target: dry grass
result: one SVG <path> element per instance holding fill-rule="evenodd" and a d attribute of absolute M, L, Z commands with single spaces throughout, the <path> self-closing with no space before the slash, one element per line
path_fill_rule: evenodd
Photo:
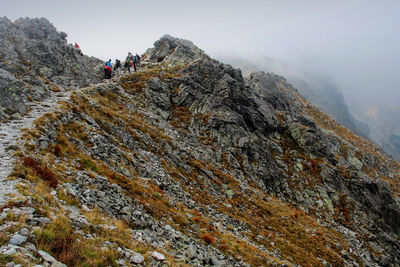
<path fill-rule="evenodd" d="M 213 244 L 215 241 L 214 237 L 212 233 L 207 233 L 203 235 L 200 238 L 204 240 L 206 243 L 207 244 Z"/>
<path fill-rule="evenodd" d="M 118 253 L 114 250 L 109 249 L 103 250 L 102 247 L 103 244 L 95 240 L 86 239 L 79 234 L 75 233 L 68 219 L 60 216 L 42 229 L 36 232 L 35 244 L 37 248 L 48 252 L 60 261 L 70 266 L 107 266 L 109 265 L 116 266 L 115 260 L 117 259 Z"/>
<path fill-rule="evenodd" d="M 25 166 L 32 169 L 36 174 L 38 176 L 42 179 L 43 179 L 45 183 L 49 186 L 54 188 L 58 186 L 58 181 L 54 173 L 46 166 L 40 166 L 40 165 L 36 160 L 31 157 L 24 157 L 23 162 L 24 166 Z"/>

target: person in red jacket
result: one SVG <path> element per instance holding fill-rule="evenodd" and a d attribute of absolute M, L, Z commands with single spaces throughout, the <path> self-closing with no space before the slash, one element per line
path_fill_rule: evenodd
<path fill-rule="evenodd" d="M 104 68 L 105 75 L 105 79 L 111 79 L 112 65 L 111 60 L 110 58 L 108 62 L 107 60 L 105 67 Z"/>
<path fill-rule="evenodd" d="M 111 79 L 111 67 L 109 66 L 105 66 L 104 69 L 105 75 L 105 79 Z"/>
<path fill-rule="evenodd" d="M 83 53 L 80 48 L 78 44 L 77 45 L 76 41 L 74 46 L 78 51 L 80 55 L 83 55 Z"/>

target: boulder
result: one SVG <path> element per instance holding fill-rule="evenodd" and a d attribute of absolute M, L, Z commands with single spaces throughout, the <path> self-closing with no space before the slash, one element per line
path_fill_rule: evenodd
<path fill-rule="evenodd" d="M 156 251 L 155 250 L 152 254 L 152 257 L 159 261 L 164 261 L 166 259 L 164 255 Z"/>
<path fill-rule="evenodd" d="M 198 48 L 191 42 L 183 39 L 175 38 L 169 35 L 163 35 L 159 40 L 154 43 L 154 48 L 148 49 L 146 53 L 147 60 L 151 62 L 161 62 L 163 61 L 175 65 L 180 65 L 188 63 L 199 58 L 204 55 L 204 51 Z"/>
<path fill-rule="evenodd" d="M 9 242 L 10 245 L 13 245 L 18 246 L 24 243 L 27 239 L 27 237 L 25 236 L 23 236 L 19 234 L 15 234 L 11 239 Z"/>

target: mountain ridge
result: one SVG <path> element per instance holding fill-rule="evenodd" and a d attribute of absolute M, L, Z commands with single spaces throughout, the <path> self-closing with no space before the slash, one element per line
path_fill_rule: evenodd
<path fill-rule="evenodd" d="M 8 230 L 2 236 L 1 250 L 13 260 L 27 265 L 33 262 L 63 262 L 69 266 L 90 265 L 129 265 L 159 266 L 163 264 L 196 266 L 211 265 L 234 266 L 289 265 L 398 265 L 400 260 L 398 235 L 400 231 L 399 187 L 400 165 L 385 156 L 379 148 L 364 138 L 355 135 L 309 103 L 281 76 L 256 72 L 244 80 L 240 70 L 212 59 L 190 42 L 164 35 L 143 57 L 142 71 L 72 91 L 68 99 L 61 102 L 59 108 L 36 120 L 32 129 L 22 129 L 22 143 L 8 149 L 16 156 L 16 165 L 9 178 L 18 181 L 19 196 L 2 207 L 2 227 Z M 10 244 L 10 236 L 22 235 L 27 231 L 27 238 L 15 249 Z M 58 260 L 48 260 L 41 251 L 46 251 Z"/>
<path fill-rule="evenodd" d="M 344 100 L 343 95 L 337 87 L 329 78 L 309 73 L 304 73 L 300 70 L 296 70 L 284 63 L 268 57 L 262 57 L 259 59 L 246 59 L 238 57 L 226 56 L 220 56 L 221 59 L 237 67 L 241 68 L 246 75 L 252 72 L 262 71 L 274 73 L 278 73 L 284 76 L 311 102 L 316 105 L 325 112 L 330 114 L 335 117 L 337 121 L 358 135 L 369 138 L 369 127 L 366 123 L 356 119 L 352 113 L 349 110 L 348 106 Z"/>

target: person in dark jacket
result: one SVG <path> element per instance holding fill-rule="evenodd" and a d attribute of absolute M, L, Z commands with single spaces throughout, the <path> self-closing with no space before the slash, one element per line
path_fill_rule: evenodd
<path fill-rule="evenodd" d="M 133 55 L 133 60 L 132 60 L 135 73 L 137 70 L 137 68 L 141 67 L 140 66 L 140 57 L 137 53 L 134 57 Z"/>
<path fill-rule="evenodd" d="M 128 60 L 126 61 L 125 61 L 124 65 L 124 69 L 129 71 L 127 72 L 130 73 L 130 61 Z"/>
<path fill-rule="evenodd" d="M 116 71 L 119 77 L 120 74 L 121 76 L 121 64 L 120 60 L 116 59 L 116 62 L 114 66 L 114 71 Z"/>
<path fill-rule="evenodd" d="M 127 69 L 130 74 L 131 63 L 131 59 L 132 61 L 133 56 L 131 52 L 128 52 L 128 57 L 127 55 L 126 60 L 124 65 L 125 69 Z"/>

